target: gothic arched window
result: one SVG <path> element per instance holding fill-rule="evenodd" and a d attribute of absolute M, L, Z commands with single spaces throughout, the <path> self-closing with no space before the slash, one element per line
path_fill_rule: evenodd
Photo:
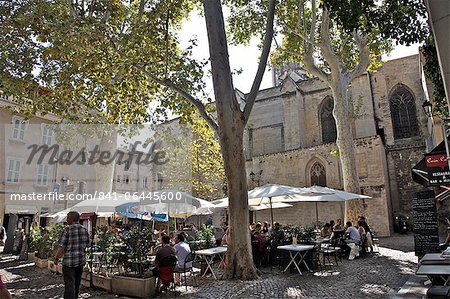
<path fill-rule="evenodd" d="M 310 171 L 311 185 L 324 186 L 326 186 L 326 174 L 324 166 L 320 163 L 319 162 L 315 162 L 312 166 Z"/>
<path fill-rule="evenodd" d="M 416 110 L 414 98 L 412 94 L 403 85 L 399 85 L 392 93 L 390 99 L 390 107 L 393 130 L 394 139 L 399 139 L 408 138 L 419 135 L 419 131 L 416 114 Z"/>
<path fill-rule="evenodd" d="M 333 114 L 334 102 L 331 97 L 327 97 L 324 101 L 320 113 L 320 117 L 322 132 L 322 141 L 324 144 L 328 143 L 332 143 L 336 142 L 337 134 L 336 125 L 335 120 Z"/>

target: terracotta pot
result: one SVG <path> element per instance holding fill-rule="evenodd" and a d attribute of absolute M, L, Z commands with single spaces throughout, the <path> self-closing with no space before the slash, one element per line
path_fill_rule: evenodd
<path fill-rule="evenodd" d="M 42 268 L 48 268 L 48 259 L 45 259 L 37 258 L 35 263 L 37 267 Z"/>
<path fill-rule="evenodd" d="M 63 269 L 62 271 L 63 267 L 61 261 L 57 266 L 57 273 L 62 274 L 63 274 Z"/>
<path fill-rule="evenodd" d="M 57 273 L 57 265 L 53 262 L 55 261 L 49 260 L 48 261 L 48 269 L 52 271 L 53 272 Z"/>

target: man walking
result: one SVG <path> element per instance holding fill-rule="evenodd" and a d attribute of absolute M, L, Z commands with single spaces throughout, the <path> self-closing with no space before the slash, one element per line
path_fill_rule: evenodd
<path fill-rule="evenodd" d="M 89 243 L 89 234 L 86 228 L 79 224 L 80 216 L 78 212 L 70 211 L 67 216 L 67 220 L 68 226 L 64 229 L 58 242 L 59 246 L 54 259 L 55 264 L 58 264 L 60 258 L 63 256 L 63 274 L 65 286 L 64 297 L 66 299 L 74 299 L 78 298 L 79 290 L 83 268 L 86 262 L 85 254 L 85 250 Z"/>

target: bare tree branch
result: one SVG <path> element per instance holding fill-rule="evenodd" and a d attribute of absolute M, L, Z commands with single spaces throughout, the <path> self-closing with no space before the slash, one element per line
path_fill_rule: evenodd
<path fill-rule="evenodd" d="M 170 79 L 166 79 L 162 80 L 158 78 L 145 69 L 145 67 L 133 64 L 133 67 L 142 72 L 149 78 L 153 81 L 166 87 L 174 91 L 187 100 L 196 107 L 198 111 L 212 129 L 216 132 L 218 132 L 218 126 L 216 122 L 206 110 L 205 105 L 199 100 L 187 92 L 176 86 Z"/>
<path fill-rule="evenodd" d="M 291 29 L 288 27 L 287 26 L 287 31 L 297 36 L 307 43 L 308 44 L 310 44 L 314 46 L 318 46 L 320 44 L 318 43 L 317 43 L 313 40 L 312 40 L 307 36 L 299 31 Z"/>
<path fill-rule="evenodd" d="M 250 92 L 247 97 L 246 102 L 243 113 L 245 124 L 248 120 L 261 84 L 267 64 L 268 57 L 269 57 L 272 40 L 274 32 L 274 18 L 275 12 L 276 0 L 270 0 L 268 8 L 268 12 L 266 26 L 266 31 L 264 39 L 262 52 L 259 63 L 256 75 L 253 82 Z"/>
<path fill-rule="evenodd" d="M 361 34 L 357 33 L 359 32 L 354 31 L 352 34 L 358 46 L 359 50 L 359 60 L 358 64 L 354 69 L 349 75 L 349 82 L 350 82 L 356 77 L 362 74 L 366 71 L 370 64 L 370 55 L 367 38 Z"/>
<path fill-rule="evenodd" d="M 311 24 L 308 41 L 306 44 L 305 54 L 301 55 L 303 58 L 303 62 L 305 69 L 313 75 L 317 76 L 320 79 L 325 82 L 328 82 L 329 78 L 328 74 L 327 74 L 316 65 L 314 61 L 314 46 L 315 35 L 317 23 L 317 12 L 316 1 L 312 0 L 311 5 Z M 301 54 L 295 53 L 297 54 L 292 53 L 290 54 L 299 55 Z"/>
<path fill-rule="evenodd" d="M 339 67 L 340 66 L 339 62 L 340 60 L 332 48 L 331 42 L 330 31 L 330 24 L 329 11 L 325 7 L 322 13 L 321 34 L 321 41 L 319 47 L 321 51 L 323 56 L 327 62 L 330 67 L 332 73 L 341 71 Z"/>
<path fill-rule="evenodd" d="M 325 82 L 329 82 L 330 79 L 328 74 L 326 73 L 322 70 L 315 64 L 314 59 L 312 53 L 305 53 L 303 56 L 303 61 L 305 69 L 312 74 L 316 76 L 321 80 Z"/>

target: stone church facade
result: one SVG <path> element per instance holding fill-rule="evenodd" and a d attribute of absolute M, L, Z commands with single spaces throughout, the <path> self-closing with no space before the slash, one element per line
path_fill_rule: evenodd
<path fill-rule="evenodd" d="M 415 55 L 385 62 L 377 72 L 361 75 L 352 82 L 349 92 L 355 103 L 354 109 L 358 116 L 354 128 L 354 141 L 356 145 L 356 157 L 361 193 L 373 197 L 362 202 L 367 220 L 379 236 L 388 236 L 392 231 L 392 218 L 398 214 L 412 216 L 411 200 L 413 193 L 424 188 L 412 181 L 411 169 L 421 158 L 426 149 L 425 143 L 427 136 L 426 118 L 421 107 L 424 97 L 421 81 L 419 55 Z M 337 153 L 335 121 L 332 115 L 333 101 L 331 90 L 327 85 L 316 78 L 309 78 L 298 69 L 286 76 L 278 86 L 259 91 L 244 137 L 245 152 L 247 160 L 247 170 L 250 188 L 270 183 L 276 183 L 297 186 L 321 185 L 339 189 L 344 188 L 340 161 Z M 344 203 L 295 203 L 293 207 L 274 210 L 274 220 L 286 224 L 308 225 L 318 220 L 322 222 L 344 217 Z M 269 211 L 259 211 L 256 215 L 256 221 L 270 220 Z"/>

